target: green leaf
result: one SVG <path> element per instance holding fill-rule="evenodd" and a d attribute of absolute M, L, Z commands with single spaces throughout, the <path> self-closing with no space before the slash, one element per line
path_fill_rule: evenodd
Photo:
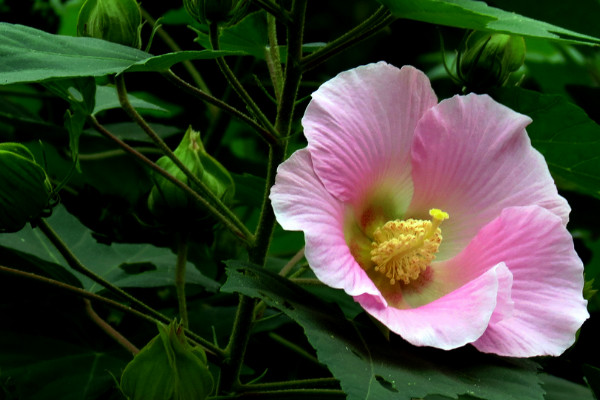
<path fill-rule="evenodd" d="M 0 22 L 0 77 L 0 85 L 22 82 L 40 82 L 53 79 L 72 77 L 101 76 L 129 71 L 164 71 L 176 63 L 191 59 L 210 59 L 226 55 L 240 54 L 236 52 L 198 51 L 185 51 L 155 56 L 133 48 L 93 38 L 54 35 L 30 27 Z"/>
<path fill-rule="evenodd" d="M 224 28 L 219 38 L 220 48 L 224 50 L 241 51 L 260 59 L 265 59 L 265 53 L 267 50 L 268 41 L 267 34 L 266 13 L 260 11 L 248 15 L 240 22 L 228 28 Z M 197 30 L 198 36 L 196 40 L 204 47 L 209 49 L 212 48 L 210 42 L 208 33 Z"/>
<path fill-rule="evenodd" d="M 21 332 L 7 332 L 3 330 L 0 335 L 0 399 L 3 385 L 10 387 L 17 393 L 20 399 L 55 400 L 55 399 L 68 400 L 95 399 L 104 394 L 115 385 L 113 374 L 118 374 L 127 361 L 123 359 L 123 351 L 112 351 L 108 352 L 84 346 L 63 340 L 42 336 L 38 334 L 25 334 Z"/>
<path fill-rule="evenodd" d="M 91 113 L 95 115 L 100 112 L 111 109 L 119 108 L 121 107 L 119 101 L 118 96 L 114 87 L 104 86 L 98 86 L 96 90 L 95 107 Z M 144 100 L 130 93 L 128 93 L 129 100 L 133 107 L 137 109 L 158 111 L 164 113 L 168 113 L 168 110 L 160 106 Z"/>
<path fill-rule="evenodd" d="M 57 207 L 52 215 L 47 221 L 58 233 L 77 257 L 91 270 L 117 286 L 124 287 L 157 287 L 174 285 L 175 267 L 176 256 L 168 249 L 156 247 L 149 244 L 118 244 L 114 243 L 110 246 L 96 242 L 90 231 L 62 207 Z M 27 227 L 13 234 L 0 234 L 0 245 L 23 252 L 70 269 L 62 257 L 43 235 L 39 230 Z M 215 291 L 220 287 L 218 283 L 202 274 L 195 268 L 186 268 L 186 283 L 200 285 L 211 291 Z M 102 290 L 101 286 L 78 273 L 73 272 L 81 281 L 85 289 L 94 292 Z M 154 266 L 136 274 L 129 274 L 123 266 L 127 264 L 142 264 Z M 19 268 L 18 264 L 9 266 Z"/>
<path fill-rule="evenodd" d="M 78 164 L 79 144 L 79 139 L 88 116 L 92 113 L 95 105 L 95 98 L 96 84 L 94 79 L 89 77 L 84 78 L 62 79 L 44 83 L 44 86 L 53 93 L 67 101 L 70 105 L 70 110 L 67 110 L 64 116 L 64 124 L 69 134 L 69 146 L 72 156 L 72 160 Z"/>
<path fill-rule="evenodd" d="M 279 309 L 302 326 L 320 361 L 325 363 L 340 383 L 349 400 L 409 400 L 413 398 L 422 398 L 429 394 L 438 394 L 455 398 L 460 394 L 466 394 L 479 398 L 493 400 L 543 400 L 543 391 L 539 385 L 535 363 L 522 360 L 495 357 L 481 354 L 469 347 L 449 352 L 434 349 L 413 347 L 395 336 L 390 344 L 375 327 L 368 324 L 353 323 L 347 320 L 336 306 L 325 302 L 284 278 L 260 268 L 238 261 L 229 261 L 228 266 L 228 280 L 221 289 L 226 292 L 239 292 L 265 301 L 268 305 Z"/>
<path fill-rule="evenodd" d="M 596 400 L 590 389 L 582 385 L 571 382 L 548 374 L 543 373 L 539 375 L 542 382 L 543 389 L 546 391 L 545 400 Z"/>
<path fill-rule="evenodd" d="M 527 52 L 526 55 L 526 70 L 525 74 L 528 79 L 534 79 L 539 86 L 542 92 L 556 94 L 567 95 L 566 85 L 575 85 L 594 86 L 594 81 L 593 74 L 590 73 L 590 62 L 578 49 L 571 45 L 538 39 L 527 38 L 526 43 Z"/>
<path fill-rule="evenodd" d="M 590 119 L 584 111 L 575 105 L 568 102 L 564 97 L 557 95 L 546 95 L 531 91 L 518 88 L 503 88 L 492 94 L 495 99 L 516 111 L 532 118 L 533 122 L 526 128 L 533 146 L 543 154 L 554 177 L 559 187 L 564 189 L 573 190 L 600 198 L 600 126 Z"/>
<path fill-rule="evenodd" d="M 596 398 L 599 398 L 600 394 L 600 368 L 588 364 L 584 364 L 583 369 L 585 376 L 586 380 L 588 384 L 592 390 Z"/>
<path fill-rule="evenodd" d="M 530 37 L 534 37 L 587 45 L 596 45 L 600 43 L 600 39 L 555 26 L 547 23 L 489 6 L 485 2 L 469 0 L 379 0 L 384 6 L 388 7 L 394 16 L 401 18 L 421 21 L 441 25 L 469 29 L 513 34 Z"/>

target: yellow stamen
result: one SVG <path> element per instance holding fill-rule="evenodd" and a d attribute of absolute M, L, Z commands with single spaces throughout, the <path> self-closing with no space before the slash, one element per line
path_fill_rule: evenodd
<path fill-rule="evenodd" d="M 383 274 L 390 279 L 390 285 L 399 282 L 406 284 L 417 279 L 420 275 L 434 259 L 442 240 L 441 231 L 439 227 L 442 221 L 449 218 L 449 214 L 438 209 L 431 209 L 429 213 L 433 220 L 423 220 L 411 219 L 390 221 L 375 230 L 373 234 L 373 240 L 371 252 L 371 259 L 376 265 L 374 270 Z"/>

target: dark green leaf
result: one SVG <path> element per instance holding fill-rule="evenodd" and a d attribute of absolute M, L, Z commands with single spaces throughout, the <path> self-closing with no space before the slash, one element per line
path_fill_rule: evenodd
<path fill-rule="evenodd" d="M 555 26 L 547 23 L 489 6 L 482 1 L 463 0 L 378 0 L 384 5 L 390 9 L 393 15 L 400 18 L 416 20 L 436 24 L 461 28 L 514 34 L 525 36 L 564 41 L 580 44 L 595 45 L 600 44 L 600 39 Z"/>
<path fill-rule="evenodd" d="M 116 108 L 120 108 L 120 105 L 115 87 L 99 86 L 96 89 L 95 107 L 92 112 L 94 115 L 102 111 Z M 129 92 L 128 95 L 129 100 L 133 107 L 137 109 L 158 111 L 164 113 L 168 113 L 169 111 L 162 107 L 137 97 Z"/>
<path fill-rule="evenodd" d="M 583 110 L 567 101 L 564 97 L 556 95 L 545 95 L 535 92 L 518 88 L 505 88 L 492 93 L 495 99 L 513 109 L 532 118 L 533 122 L 527 129 L 533 146 L 543 154 L 558 185 L 564 189 L 574 190 L 600 198 L 600 126 L 590 119 Z"/>
<path fill-rule="evenodd" d="M 68 400 L 95 399 L 115 386 L 113 375 L 118 375 L 126 362 L 121 351 L 117 352 L 106 352 L 61 340 L 32 334 L 15 333 L 3 331 L 0 336 L 0 399 L 3 385 L 22 399 L 53 400 L 57 399 Z"/>
<path fill-rule="evenodd" d="M 539 374 L 539 376 L 542 382 L 543 389 L 546 391 L 545 400 L 595 400 L 594 396 L 589 388 L 548 374 Z"/>
<path fill-rule="evenodd" d="M 203 60 L 214 59 L 220 57 L 234 55 L 245 55 L 245 53 L 238 51 L 223 51 L 204 50 L 200 51 L 183 51 L 155 56 L 151 56 L 144 60 L 139 61 L 127 68 L 127 72 L 142 72 L 165 71 L 173 65 L 186 60 Z"/>
<path fill-rule="evenodd" d="M 174 285 L 175 267 L 175 256 L 170 250 L 153 246 L 149 244 L 113 244 L 109 246 L 97 242 L 92 236 L 90 231 L 62 207 L 57 207 L 48 222 L 58 233 L 78 258 L 90 269 L 115 285 L 123 287 L 157 287 Z M 6 234 L 0 235 L 0 245 L 26 253 L 47 261 L 68 267 L 62 257 L 39 231 L 27 227 L 13 234 Z M 203 275 L 196 269 L 190 266 L 186 271 L 186 282 L 190 284 L 197 284 L 213 291 L 218 290 L 219 284 Z M 148 263 L 156 267 L 136 274 L 128 274 L 122 264 Z M 102 290 L 100 285 L 79 274 L 73 273 L 81 279 L 84 289 L 94 292 Z"/>
<path fill-rule="evenodd" d="M 597 15 L 600 15 L 600 3 L 596 0 L 577 0 L 575 3 L 562 0 L 545 0 L 544 5 L 540 8 L 540 3 L 536 2 L 517 0 L 493 0 L 493 4 L 501 9 L 518 13 L 541 21 L 545 21 L 559 26 L 593 36 L 600 37 L 600 26 L 597 22 Z"/>
<path fill-rule="evenodd" d="M 588 384 L 592 390 L 596 398 L 600 398 L 600 368 L 587 364 L 583 365 L 583 369 L 585 376 L 586 380 Z"/>
<path fill-rule="evenodd" d="M 109 75 L 127 71 L 162 71 L 179 62 L 190 59 L 209 59 L 237 53 L 228 52 L 200 51 L 186 51 L 155 56 L 133 48 L 93 38 L 54 35 L 30 27 L 0 22 L 0 57 L 3 61 L 0 65 L 0 85 L 21 82 L 39 82 L 59 78 Z"/>
<path fill-rule="evenodd" d="M 439 394 L 455 398 L 459 394 L 466 394 L 483 399 L 496 400 L 543 400 L 543 392 L 539 385 L 535 364 L 522 360 L 486 356 L 470 348 L 461 349 L 450 352 L 411 346 L 395 337 L 390 344 L 373 326 L 349 322 L 337 307 L 320 299 L 280 276 L 242 262 L 230 261 L 228 265 L 228 279 L 222 290 L 228 292 L 239 292 L 265 301 L 268 305 L 279 309 L 302 326 L 308 339 L 317 352 L 319 360 L 327 365 L 333 374 L 340 382 L 349 399 L 406 400 L 424 397 L 429 394 Z"/>
<path fill-rule="evenodd" d="M 525 74 L 528 79 L 534 79 L 544 93 L 561 94 L 566 95 L 568 91 L 564 90 L 567 85 L 581 85 L 592 86 L 594 83 L 593 74 L 590 73 L 589 61 L 574 46 L 562 43 L 551 42 L 544 40 L 528 38 L 526 41 L 527 50 L 526 57 L 526 70 Z"/>
<path fill-rule="evenodd" d="M 71 108 L 64 114 L 64 124 L 69 134 L 69 146 L 72 156 L 72 160 L 78 163 L 79 145 L 79 139 L 88 116 L 92 113 L 95 105 L 95 98 L 96 84 L 94 79 L 89 77 L 84 78 L 62 79 L 44 83 L 44 86 L 53 93 L 67 101 Z"/>
<path fill-rule="evenodd" d="M 219 42 L 220 48 L 224 50 L 241 51 L 260 59 L 264 59 L 268 44 L 267 33 L 266 14 L 263 12 L 256 12 L 247 16 L 237 24 L 223 30 L 219 38 Z M 203 46 L 209 49 L 213 47 L 210 44 L 208 33 L 197 31 L 198 35 L 197 41 Z"/>

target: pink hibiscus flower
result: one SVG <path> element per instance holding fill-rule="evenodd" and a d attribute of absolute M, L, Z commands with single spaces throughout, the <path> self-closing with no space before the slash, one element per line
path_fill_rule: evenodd
<path fill-rule="evenodd" d="M 271 198 L 278 221 L 284 229 L 305 231 L 306 258 L 317 277 L 331 287 L 344 289 L 371 315 L 413 345 L 452 349 L 470 343 L 481 351 L 516 357 L 559 355 L 574 342 L 576 332 L 589 316 L 582 296 L 583 266 L 574 249 L 572 238 L 566 229 L 570 207 L 558 194 L 543 157 L 532 146 L 524 128 L 532 121 L 483 95 L 456 96 L 438 103 L 427 76 L 412 67 L 397 68 L 382 62 L 346 71 L 324 84 L 314 93 L 302 122 L 309 147 L 298 151 L 279 167 Z"/>

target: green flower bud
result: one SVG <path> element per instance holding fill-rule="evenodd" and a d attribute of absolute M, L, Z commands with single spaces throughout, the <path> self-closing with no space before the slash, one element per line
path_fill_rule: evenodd
<path fill-rule="evenodd" d="M 463 49 L 459 53 L 457 60 L 457 72 L 460 79 L 467 88 L 487 88 L 504 85 L 511 74 L 519 69 L 524 64 L 526 48 L 523 37 L 496 33 L 473 31 L 469 35 L 463 45 Z"/>
<path fill-rule="evenodd" d="M 168 326 L 158 325 L 159 334 L 150 341 L 134 358 L 124 369 L 121 379 L 121 389 L 129 400 L 202 400 L 207 398 L 213 387 L 213 379 L 207 367 L 206 355 L 202 348 L 190 346 L 185 338 L 181 324 L 173 322 Z"/>
<path fill-rule="evenodd" d="M 234 191 L 234 182 L 228 171 L 215 159 L 206 152 L 202 143 L 199 132 L 195 131 L 190 127 L 186 132 L 182 140 L 174 152 L 177 157 L 198 179 L 204 183 L 213 194 L 226 204 L 232 203 Z M 151 212 L 159 218 L 166 217 L 173 221 L 189 221 L 191 216 L 195 215 L 202 216 L 203 211 L 185 192 L 161 175 L 154 174 L 155 183 L 148 199 L 148 205 Z M 175 177 L 189 186 L 193 186 L 186 175 L 167 157 L 163 156 L 156 163 Z"/>
<path fill-rule="evenodd" d="M 82 36 L 93 37 L 136 48 L 141 48 L 141 32 L 142 20 L 140 7 L 135 0 L 86 0 L 79 13 L 77 24 L 77 32 L 78 36 Z"/>
<path fill-rule="evenodd" d="M 18 143 L 0 143 L 0 191 L 0 232 L 15 232 L 23 228 L 25 224 L 39 217 L 48 206 L 52 191 L 52 187 L 44 169 L 36 163 L 32 153 L 24 146 Z"/>
<path fill-rule="evenodd" d="M 232 25 L 240 21 L 245 15 L 250 2 L 247 0 L 184 0 L 183 3 L 186 10 L 193 18 L 203 24 L 217 23 L 227 25 Z"/>

